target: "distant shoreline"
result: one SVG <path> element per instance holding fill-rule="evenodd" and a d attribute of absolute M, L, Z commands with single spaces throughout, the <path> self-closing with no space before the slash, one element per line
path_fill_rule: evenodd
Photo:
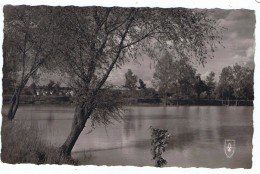
<path fill-rule="evenodd" d="M 178 100 L 174 99 L 168 99 L 166 104 L 165 101 L 161 98 L 125 98 L 123 102 L 127 106 L 181 106 L 253 106 L 253 100 L 232 100 L 212 99 L 182 99 Z M 21 97 L 20 104 L 25 105 L 40 105 L 44 104 L 53 105 L 73 105 L 72 98 L 71 96 L 39 96 L 25 95 L 21 95 Z M 11 100 L 12 96 L 10 95 L 3 95 L 3 104 L 8 104 Z"/>

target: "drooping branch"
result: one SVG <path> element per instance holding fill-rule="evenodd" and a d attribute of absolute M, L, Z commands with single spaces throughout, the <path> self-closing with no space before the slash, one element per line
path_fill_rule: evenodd
<path fill-rule="evenodd" d="M 29 32 L 27 28 L 25 33 L 23 45 L 22 56 L 22 74 L 21 83 L 23 83 L 24 76 L 25 70 L 25 66 L 26 52 L 26 47 L 28 40 L 28 32 Z"/>

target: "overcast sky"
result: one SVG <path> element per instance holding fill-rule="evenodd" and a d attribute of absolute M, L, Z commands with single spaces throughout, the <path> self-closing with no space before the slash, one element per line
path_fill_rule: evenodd
<path fill-rule="evenodd" d="M 245 66 L 254 67 L 254 59 L 255 41 L 254 37 L 255 23 L 255 16 L 254 11 L 250 10 L 229 10 L 215 9 L 213 10 L 209 10 L 210 14 L 215 17 L 221 26 L 227 28 L 223 33 L 223 38 L 222 42 L 225 48 L 219 46 L 214 55 L 215 57 L 212 59 L 208 59 L 204 67 L 200 65 L 195 65 L 198 71 L 202 76 L 204 78 L 212 71 L 216 73 L 217 81 L 222 69 L 222 68 L 227 66 L 231 66 L 237 63 Z M 141 58 L 140 64 L 132 62 L 127 63 L 120 69 L 115 69 L 111 74 L 108 81 L 119 86 L 124 85 L 125 79 L 124 75 L 128 69 L 132 69 L 133 73 L 137 75 L 139 79 L 140 78 L 144 80 L 147 86 L 151 86 L 151 81 L 153 77 L 154 67 L 152 62 L 148 56 L 144 55 Z"/>

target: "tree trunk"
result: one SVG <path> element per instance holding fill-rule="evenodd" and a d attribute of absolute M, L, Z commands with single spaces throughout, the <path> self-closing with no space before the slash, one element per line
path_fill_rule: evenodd
<path fill-rule="evenodd" d="M 19 88 L 14 94 L 11 101 L 11 105 L 8 112 L 7 116 L 9 121 L 13 120 L 18 108 L 20 101 L 20 95 L 21 91 Z"/>
<path fill-rule="evenodd" d="M 77 105 L 75 111 L 74 117 L 71 130 L 69 135 L 64 143 L 60 148 L 60 158 L 66 158 L 71 156 L 71 152 L 79 136 L 83 130 L 88 119 L 91 114 L 90 112 L 86 113 L 85 114 L 85 110 L 82 105 Z"/>

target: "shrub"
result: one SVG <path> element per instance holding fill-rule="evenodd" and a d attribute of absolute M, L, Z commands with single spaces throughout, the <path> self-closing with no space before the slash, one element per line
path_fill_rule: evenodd
<path fill-rule="evenodd" d="M 167 164 L 167 161 L 163 158 L 162 157 L 162 153 L 165 152 L 167 146 L 169 141 L 170 135 L 166 129 L 161 129 L 150 127 L 151 133 L 151 146 L 152 144 L 151 152 L 153 157 L 152 158 L 154 161 L 155 159 L 155 167 L 162 167 Z"/>

